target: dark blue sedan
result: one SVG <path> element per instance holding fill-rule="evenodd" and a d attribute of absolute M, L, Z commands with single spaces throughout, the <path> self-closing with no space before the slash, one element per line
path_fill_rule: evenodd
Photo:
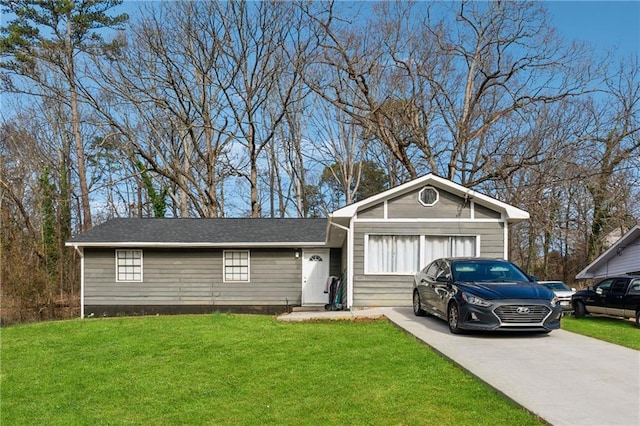
<path fill-rule="evenodd" d="M 456 334 L 468 330 L 493 330 L 549 332 L 560 327 L 562 308 L 555 294 L 550 290 L 539 284 L 511 262 L 499 259 L 475 258 L 442 258 L 432 262 L 415 275 L 413 286 L 413 309 L 415 315 L 421 316 L 429 314 L 447 321 L 451 332 Z"/>

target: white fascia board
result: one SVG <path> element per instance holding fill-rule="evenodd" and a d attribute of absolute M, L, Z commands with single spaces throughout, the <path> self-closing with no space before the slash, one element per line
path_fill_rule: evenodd
<path fill-rule="evenodd" d="M 408 182 L 356 203 L 350 205 L 338 210 L 334 211 L 331 216 L 336 217 L 354 217 L 358 210 L 374 205 L 397 194 L 405 192 L 417 187 L 431 183 L 440 188 L 460 196 L 467 196 L 472 198 L 475 202 L 480 201 L 480 204 L 497 210 L 503 213 L 504 218 L 509 222 L 516 222 L 530 219 L 529 213 L 525 211 L 455 183 L 447 179 L 442 178 L 432 174 L 428 174 L 420 178 Z"/>
<path fill-rule="evenodd" d="M 493 219 L 489 218 L 485 219 L 455 218 L 399 218 L 389 219 L 367 218 L 354 218 L 354 222 L 359 223 L 383 223 L 387 224 L 392 223 L 503 223 L 506 221 L 502 219 Z"/>
<path fill-rule="evenodd" d="M 93 247 L 97 248 L 102 247 L 139 247 L 176 248 L 227 248 L 231 247 L 254 248 L 262 248 L 266 247 L 285 248 L 325 247 L 325 241 L 320 242 L 302 242 L 280 243 L 272 243 L 266 242 L 262 243 L 248 242 L 211 243 L 188 243 L 166 242 L 75 242 L 67 242 L 64 246 L 73 247 Z"/>
<path fill-rule="evenodd" d="M 624 246 L 628 240 L 632 240 L 636 238 L 640 238 L 640 225 L 635 225 L 628 233 L 623 236 L 615 243 L 586 267 L 576 275 L 575 279 L 587 279 L 596 278 L 592 270 L 597 269 L 600 264 L 609 260 L 616 254 L 616 250 L 621 246 Z"/>

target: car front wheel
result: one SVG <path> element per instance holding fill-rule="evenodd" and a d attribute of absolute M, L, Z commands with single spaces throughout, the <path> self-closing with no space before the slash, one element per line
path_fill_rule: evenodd
<path fill-rule="evenodd" d="M 586 311 L 585 306 L 583 302 L 578 300 L 574 302 L 574 316 L 577 318 L 583 318 L 585 315 Z"/>
<path fill-rule="evenodd" d="M 413 294 L 413 311 L 415 316 L 425 316 L 426 312 L 421 308 L 420 298 L 419 294 L 417 290 L 415 290 Z"/>
<path fill-rule="evenodd" d="M 451 333 L 456 334 L 461 334 L 463 331 L 459 327 L 459 311 L 458 307 L 456 303 L 453 302 L 449 304 L 447 318 L 448 323 L 449 327 Z"/>
<path fill-rule="evenodd" d="M 640 308 L 637 312 L 636 310 L 636 316 L 635 321 L 636 327 L 640 327 Z"/>

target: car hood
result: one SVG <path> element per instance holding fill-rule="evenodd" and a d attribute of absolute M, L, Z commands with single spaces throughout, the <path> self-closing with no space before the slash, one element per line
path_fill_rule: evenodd
<path fill-rule="evenodd" d="M 561 290 L 557 290 L 553 292 L 559 297 L 571 297 L 574 293 L 574 291 L 568 290 L 565 291 Z"/>
<path fill-rule="evenodd" d="M 484 282 L 478 282 L 470 283 L 466 282 L 457 284 L 459 289 L 469 292 L 484 299 L 499 299 L 503 298 L 514 299 L 544 299 L 549 300 L 554 297 L 554 293 L 550 290 L 538 284 L 523 282 L 488 283 Z"/>
<path fill-rule="evenodd" d="M 582 289 L 584 290 L 579 290 L 574 293 L 573 293 L 572 297 L 577 297 L 592 296 L 597 294 L 592 290 L 588 289 Z"/>

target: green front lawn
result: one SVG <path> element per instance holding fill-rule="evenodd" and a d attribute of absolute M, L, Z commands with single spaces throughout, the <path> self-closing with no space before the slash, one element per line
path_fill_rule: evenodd
<path fill-rule="evenodd" d="M 616 344 L 634 349 L 640 350 L 640 329 L 634 325 L 634 321 L 598 316 L 589 316 L 582 318 L 577 318 L 567 315 L 562 318 L 562 329 Z"/>
<path fill-rule="evenodd" d="M 405 424 L 514 425 L 545 424 L 541 420 L 506 399 L 386 321 L 363 322 L 343 321 L 303 323 L 281 323 L 270 317 L 216 314 L 196 316 L 172 316 L 80 320 L 40 323 L 2 329 L 0 423 L 4 425 L 164 424 L 303 424 L 396 425 Z"/>

